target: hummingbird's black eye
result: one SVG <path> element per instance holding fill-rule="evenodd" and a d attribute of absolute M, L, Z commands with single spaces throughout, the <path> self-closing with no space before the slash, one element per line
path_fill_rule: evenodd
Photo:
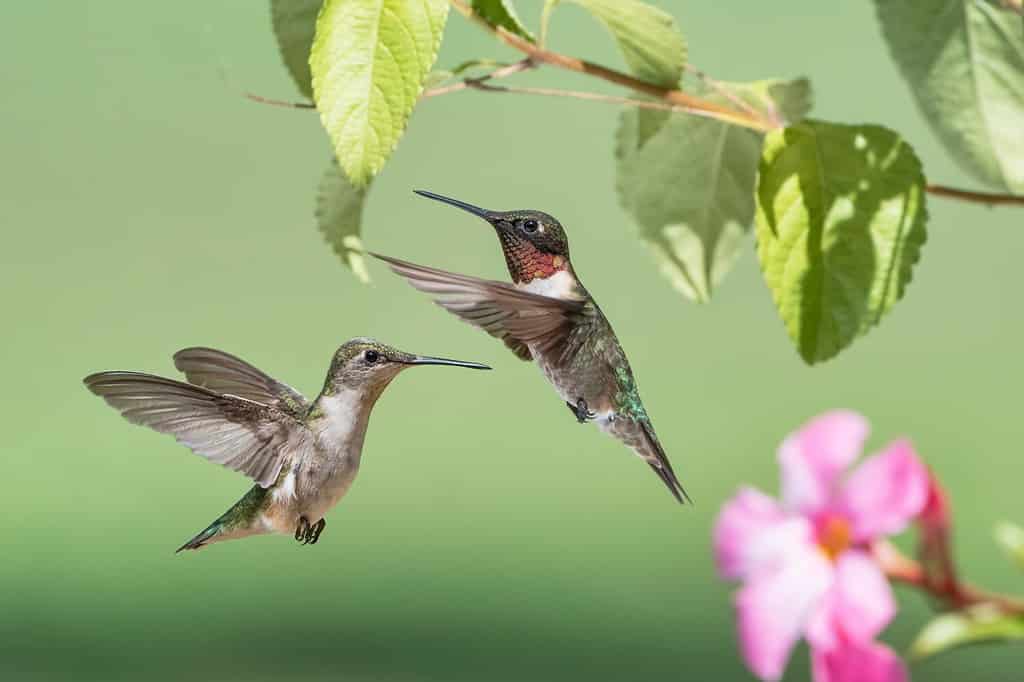
<path fill-rule="evenodd" d="M 369 364 L 374 364 L 379 360 L 380 356 L 378 352 L 372 349 L 365 351 L 364 356 L 365 361 Z"/>
<path fill-rule="evenodd" d="M 539 226 L 537 221 L 534 219 L 528 219 L 523 222 L 523 229 L 527 232 L 532 233 L 537 231 Z"/>

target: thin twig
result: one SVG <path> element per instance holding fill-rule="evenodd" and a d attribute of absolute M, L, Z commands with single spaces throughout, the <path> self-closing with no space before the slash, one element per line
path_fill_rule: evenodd
<path fill-rule="evenodd" d="M 534 68 L 536 64 L 528 57 L 512 64 L 508 64 L 482 76 L 471 78 L 466 78 L 448 85 L 426 90 L 419 96 L 423 99 L 455 92 L 470 87 L 470 81 L 481 82 L 493 79 L 499 79 Z M 249 92 L 242 92 L 243 96 L 250 100 L 260 103 L 274 106 L 297 109 L 316 109 L 316 104 L 308 102 L 300 102 L 281 100 L 266 97 Z"/>
<path fill-rule="evenodd" d="M 478 90 L 568 97 L 625 104 L 646 108 L 672 110 L 703 116 L 764 132 L 781 127 L 785 124 L 775 111 L 768 115 L 755 109 L 699 70 L 691 67 L 691 71 L 727 98 L 738 109 L 731 109 L 681 91 L 665 88 L 603 66 L 546 49 L 500 27 L 492 26 L 472 10 L 465 0 L 449 0 L 456 10 L 507 45 L 525 54 L 536 64 L 546 64 L 567 70 L 590 75 L 653 97 L 662 102 L 654 102 L 600 95 L 576 91 L 539 88 L 507 88 L 481 87 L 480 80 L 468 79 L 459 84 L 458 89 L 474 88 Z M 1024 205 L 1024 196 L 975 192 L 938 185 L 928 185 L 925 191 L 938 196 L 991 205 L 1005 204 Z M 1012 5 L 1020 0 L 1009 0 Z"/>
<path fill-rule="evenodd" d="M 252 101 L 264 104 L 281 107 L 299 109 L 316 109 L 315 104 L 308 102 L 299 102 L 280 100 L 268 98 L 249 92 L 243 92 L 243 96 Z"/>
<path fill-rule="evenodd" d="M 525 54 L 526 58 L 478 77 L 466 78 L 448 85 L 426 90 L 420 96 L 424 99 L 468 89 L 483 91 L 565 97 L 677 112 L 706 117 L 764 132 L 780 127 L 785 124 L 774 111 L 767 116 L 739 98 L 720 83 L 694 67 L 686 67 L 738 108 L 732 109 L 681 91 L 662 87 L 606 67 L 549 50 L 534 44 L 502 28 L 489 25 L 462 0 L 449 0 L 456 9 L 474 23 L 478 24 L 505 44 Z M 491 86 L 488 82 L 536 68 L 540 63 L 596 77 L 656 98 L 652 101 L 580 91 L 544 88 Z M 1024 196 L 969 191 L 930 183 L 925 190 L 932 195 L 989 205 L 1024 205 Z M 287 108 L 308 110 L 316 108 L 314 103 L 278 100 L 246 92 L 243 96 L 255 102 Z"/>
<path fill-rule="evenodd" d="M 926 185 L 926 191 L 937 196 L 990 205 L 1024 205 L 1024 196 L 1018 195 L 980 192 L 965 190 L 934 184 Z"/>
<path fill-rule="evenodd" d="M 479 77 L 468 77 L 448 85 L 425 90 L 421 95 L 421 100 L 462 90 L 472 87 L 472 83 L 479 83 L 502 78 L 535 68 L 537 63 L 528 57 L 514 63 L 501 67 Z"/>
<path fill-rule="evenodd" d="M 710 118 L 717 119 L 718 117 L 702 109 L 694 109 L 657 100 L 644 100 L 633 98 L 581 91 L 534 87 L 516 87 L 492 85 L 482 80 L 467 79 L 465 87 L 486 92 L 561 97 L 602 102 L 648 109 L 687 113 Z"/>
<path fill-rule="evenodd" d="M 743 110 L 753 116 L 760 116 L 762 113 L 738 96 L 721 82 L 709 76 L 703 71 L 692 65 L 687 63 L 684 69 L 694 75 L 709 87 L 729 101 L 738 108 Z M 774 111 L 772 117 L 774 123 L 780 127 L 784 124 Z"/>
<path fill-rule="evenodd" d="M 946 582 L 936 583 L 929 580 L 921 564 L 903 554 L 893 545 L 885 540 L 873 544 L 871 548 L 874 557 L 890 580 L 912 586 L 927 593 L 954 608 L 960 609 L 979 604 L 991 604 L 1008 614 L 1024 614 L 1024 599 L 986 591 L 964 582 Z"/>
<path fill-rule="evenodd" d="M 766 132 L 778 126 L 761 115 L 754 116 L 744 111 L 735 110 L 703 99 L 678 90 L 663 87 L 636 78 L 630 75 L 587 61 L 545 49 L 502 28 L 492 26 L 476 14 L 464 0 L 451 0 L 452 5 L 466 17 L 497 37 L 500 41 L 532 58 L 536 62 L 550 65 L 567 70 L 590 75 L 653 97 L 682 108 L 690 113 L 703 112 L 703 115 L 762 132 Z"/>

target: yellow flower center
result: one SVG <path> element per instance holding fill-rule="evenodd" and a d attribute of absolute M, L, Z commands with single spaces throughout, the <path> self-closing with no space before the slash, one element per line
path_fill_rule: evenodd
<path fill-rule="evenodd" d="M 821 550 L 833 563 L 840 554 L 850 547 L 852 539 L 852 530 L 850 524 L 846 519 L 839 516 L 829 516 L 819 525 L 817 536 L 819 546 Z"/>

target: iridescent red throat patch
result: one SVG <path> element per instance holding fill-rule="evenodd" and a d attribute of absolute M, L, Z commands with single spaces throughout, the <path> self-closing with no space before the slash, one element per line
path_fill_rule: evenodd
<path fill-rule="evenodd" d="M 513 280 L 517 283 L 525 284 L 537 279 L 545 279 L 560 271 L 568 269 L 568 260 L 563 256 L 546 253 L 539 250 L 531 243 L 525 240 L 506 241 L 502 239 L 506 262 Z"/>

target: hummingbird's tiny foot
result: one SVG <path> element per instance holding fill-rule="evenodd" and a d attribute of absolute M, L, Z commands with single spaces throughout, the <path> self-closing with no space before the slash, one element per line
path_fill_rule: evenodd
<path fill-rule="evenodd" d="M 566 404 L 576 417 L 579 423 L 585 423 L 596 418 L 596 414 L 594 412 L 590 411 L 586 402 L 583 398 L 580 398 L 575 405 L 573 403 L 566 401 Z"/>
<path fill-rule="evenodd" d="M 310 532 L 312 537 L 309 541 L 309 544 L 316 544 L 322 532 L 326 525 L 326 520 L 322 518 L 312 527 Z"/>
<path fill-rule="evenodd" d="M 302 515 L 299 519 L 294 535 L 295 540 L 303 544 L 307 544 L 311 529 L 308 519 Z"/>

